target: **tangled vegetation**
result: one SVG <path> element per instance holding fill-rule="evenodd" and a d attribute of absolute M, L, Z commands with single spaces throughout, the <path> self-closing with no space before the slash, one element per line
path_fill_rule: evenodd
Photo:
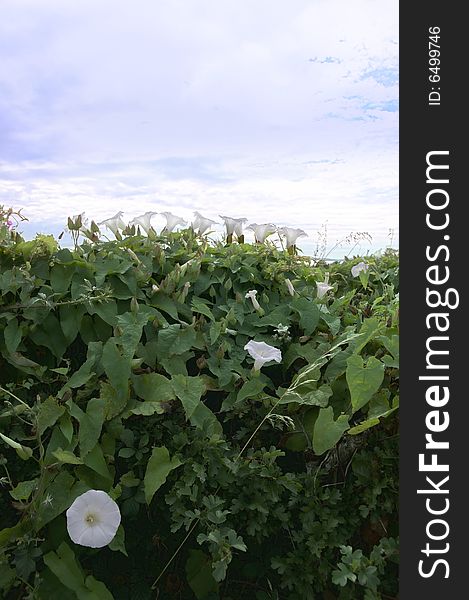
<path fill-rule="evenodd" d="M 73 249 L 61 248 L 50 235 L 26 242 L 3 226 L 0 241 L 0 515 L 0 596 L 5 599 L 74 600 L 220 599 L 227 600 L 389 600 L 397 596 L 398 526 L 397 418 L 398 396 L 398 255 L 391 251 L 366 259 L 366 267 L 354 278 L 350 270 L 361 258 L 326 265 L 262 244 L 212 244 L 189 229 L 160 236 L 127 235 L 116 241 L 84 241 Z M 118 504 L 123 520 L 110 545 L 99 549 L 74 544 L 68 535 L 65 513 L 77 496 L 90 489 L 106 491 Z M 281 361 L 256 367 L 245 346 L 253 339 L 281 351 Z"/>

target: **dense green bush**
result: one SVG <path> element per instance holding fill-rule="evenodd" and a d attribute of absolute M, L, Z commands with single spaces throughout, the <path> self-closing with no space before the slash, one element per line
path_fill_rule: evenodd
<path fill-rule="evenodd" d="M 0 467 L 1 471 L 0 597 L 69 600 L 177 598 L 370 600 L 397 596 L 397 556 L 398 256 L 392 252 L 366 259 L 370 269 L 353 278 L 350 270 L 360 259 L 325 265 L 260 244 L 210 244 L 189 230 L 164 236 L 131 235 L 113 242 L 86 242 L 72 250 L 59 248 L 51 236 L 38 236 L 32 243 L 12 238 L 4 227 L 0 249 Z M 94 549 L 74 544 L 67 534 L 65 512 L 78 495 L 89 489 L 104 490 L 118 502 L 123 522 L 109 547 Z M 251 340 L 262 341 L 281 350 L 281 363 L 270 362 L 257 371 L 245 346 Z M 317 282 L 327 282 L 332 288 L 319 299 Z M 246 294 L 256 289 L 259 309 Z"/>

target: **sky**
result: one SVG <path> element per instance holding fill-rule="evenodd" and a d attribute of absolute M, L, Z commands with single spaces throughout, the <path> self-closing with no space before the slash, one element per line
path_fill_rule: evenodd
<path fill-rule="evenodd" d="M 170 211 L 190 221 L 195 210 L 221 223 L 216 229 L 221 236 L 223 226 L 219 215 L 248 218 L 250 222 L 302 228 L 309 235 L 298 243 L 305 253 L 314 254 L 325 241 L 332 258 L 398 246 L 398 2 L 394 0 L 248 0 L 79 0 L 0 0 L 0 204 L 21 208 L 29 221 L 18 228 L 30 240 L 37 232 L 60 234 L 69 216 L 81 213 L 99 222 L 122 210 L 125 222 L 147 211 Z M 342 242 L 351 232 L 371 234 L 372 242 L 363 239 L 356 245 Z M 157 230 L 165 223 L 160 214 L 152 219 Z"/>

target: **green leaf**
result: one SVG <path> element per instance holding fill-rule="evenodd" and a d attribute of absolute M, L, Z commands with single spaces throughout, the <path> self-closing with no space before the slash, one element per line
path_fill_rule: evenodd
<path fill-rule="evenodd" d="M 201 397 L 205 391 L 205 385 L 203 379 L 196 377 L 190 377 L 182 375 L 175 375 L 171 382 L 174 392 L 181 402 L 185 411 L 187 419 L 191 419 L 193 415 L 200 403 Z"/>
<path fill-rule="evenodd" d="M 317 384 L 321 375 L 320 366 L 322 357 L 319 357 L 315 363 L 305 366 L 294 378 L 292 383 L 288 389 L 284 391 L 280 388 L 282 392 L 279 403 L 284 404 L 294 402 L 302 404 L 310 393 L 317 390 Z"/>
<path fill-rule="evenodd" d="M 121 393 L 119 393 L 110 383 L 101 381 L 100 384 L 100 397 L 104 402 L 104 410 L 105 420 L 110 420 L 121 413 L 125 408 L 127 404 L 128 398 Z"/>
<path fill-rule="evenodd" d="M 46 429 L 53 426 L 56 422 L 65 412 L 65 407 L 58 404 L 57 399 L 50 395 L 45 401 L 40 404 L 37 416 L 37 430 L 39 435 L 42 435 Z"/>
<path fill-rule="evenodd" d="M 100 303 L 93 303 L 88 309 L 89 314 L 93 315 L 96 314 L 106 323 L 112 326 L 117 325 L 117 304 L 115 300 L 108 299 L 104 302 Z"/>
<path fill-rule="evenodd" d="M 288 348 L 285 352 L 282 362 L 285 368 L 289 368 L 295 361 L 299 357 L 303 358 L 309 363 L 313 363 L 320 357 L 321 353 L 318 349 L 316 343 L 308 343 L 304 344 L 296 343 L 290 343 Z"/>
<path fill-rule="evenodd" d="M 381 419 L 385 418 L 394 412 L 399 406 L 399 401 L 398 397 L 394 399 L 391 408 L 389 405 L 389 394 L 388 390 L 381 390 L 376 394 L 374 395 L 370 401 L 370 406 L 367 419 L 355 426 L 349 429 L 347 433 L 350 435 L 357 435 L 370 428 L 379 424 Z"/>
<path fill-rule="evenodd" d="M 103 582 L 97 580 L 92 576 L 90 575 L 85 578 L 85 587 L 90 591 L 81 596 L 78 596 L 80 600 L 114 600 L 114 596 L 110 592 Z"/>
<path fill-rule="evenodd" d="M 306 383 L 298 386 L 293 390 L 288 390 L 281 396 L 280 404 L 297 403 L 305 405 L 324 407 L 328 405 L 329 399 L 332 395 L 332 390 L 329 385 L 324 385 L 316 389 L 317 382 L 315 381 L 310 384 Z"/>
<path fill-rule="evenodd" d="M 361 271 L 359 274 L 359 278 L 362 285 L 365 289 L 367 288 L 369 279 L 369 272 L 367 271 Z"/>
<path fill-rule="evenodd" d="M 303 404 L 313 406 L 325 407 L 329 404 L 329 399 L 333 393 L 331 387 L 327 385 L 322 385 L 317 389 L 312 391 L 305 395 L 304 399 Z"/>
<path fill-rule="evenodd" d="M 38 363 L 31 360 L 26 357 L 19 352 L 15 352 L 5 357 L 8 361 L 10 363 L 17 368 L 27 373 L 36 374 L 36 370 L 43 369 Z"/>
<path fill-rule="evenodd" d="M 113 478 L 110 472 L 103 453 L 101 446 L 97 443 L 94 448 L 87 454 L 83 462 L 87 466 L 106 479 L 108 479 L 111 484 Z"/>
<path fill-rule="evenodd" d="M 62 463 L 78 465 L 83 463 L 82 459 L 74 455 L 72 452 L 64 450 L 60 448 L 53 452 L 52 451 L 53 456 Z"/>
<path fill-rule="evenodd" d="M 59 515 L 68 509 L 76 498 L 78 496 L 89 489 L 83 482 L 76 481 L 67 471 L 63 470 L 55 476 L 51 478 L 47 486 L 47 494 L 51 499 L 50 503 L 41 502 L 36 515 L 36 530 L 40 529 Z"/>
<path fill-rule="evenodd" d="M 319 414 L 314 425 L 313 438 L 313 449 L 316 455 L 320 455 L 335 446 L 344 433 L 349 427 L 348 421 L 349 417 L 346 415 L 340 415 L 336 421 L 334 421 L 334 412 L 332 406 L 320 409 Z"/>
<path fill-rule="evenodd" d="M 214 579 L 218 582 L 223 581 L 226 577 L 228 562 L 227 557 L 225 557 L 220 560 L 215 561 L 212 565 L 212 574 Z"/>
<path fill-rule="evenodd" d="M 66 384 L 63 389 L 66 388 L 75 388 L 80 387 L 89 381 L 94 374 L 90 371 L 90 365 L 85 362 L 70 378 Z"/>
<path fill-rule="evenodd" d="M 300 297 L 293 300 L 290 304 L 293 309 L 300 315 L 300 326 L 303 328 L 305 335 L 311 335 L 315 330 L 319 321 L 320 313 L 317 304 L 316 304 L 304 297 Z"/>
<path fill-rule="evenodd" d="M 59 426 L 60 430 L 69 443 L 71 442 L 73 434 L 73 425 L 70 418 L 69 413 L 65 413 L 59 420 Z"/>
<path fill-rule="evenodd" d="M 135 451 L 136 452 L 134 448 L 123 448 L 118 452 L 118 456 L 124 458 L 129 458 L 135 455 Z"/>
<path fill-rule="evenodd" d="M 291 444 L 293 449 L 297 450 L 299 445 L 302 445 L 302 450 L 308 446 L 311 447 L 311 441 L 313 434 L 315 423 L 319 414 L 320 407 L 316 406 L 306 407 L 305 413 L 303 411 L 294 419 L 295 425 L 295 433 L 288 433 L 288 439 L 292 438 Z M 300 444 L 300 439 L 299 435 L 304 442 Z M 289 448 L 289 444 L 285 445 Z"/>
<path fill-rule="evenodd" d="M 14 318 L 10 319 L 7 325 L 4 330 L 4 334 L 5 344 L 7 349 L 10 354 L 13 354 L 17 349 L 21 341 L 22 337 L 22 331 L 18 324 L 18 319 Z"/>
<path fill-rule="evenodd" d="M 112 288 L 112 296 L 120 300 L 128 300 L 136 296 L 137 293 L 135 276 L 130 275 L 132 274 L 126 274 L 129 276 L 124 279 L 122 276 L 110 275 L 107 278 L 107 283 Z"/>
<path fill-rule="evenodd" d="M 167 402 L 172 400 L 176 397 L 170 380 L 161 374 L 155 373 L 148 373 L 150 374 L 136 375 L 132 375 L 132 382 L 135 392 L 139 398 L 141 398 L 147 402 Z"/>
<path fill-rule="evenodd" d="M 56 368 L 48 369 L 51 371 L 55 373 L 57 373 L 64 376 L 68 374 L 69 368 L 70 367 L 59 367 L 61 368 Z"/>
<path fill-rule="evenodd" d="M 285 442 L 285 448 L 291 451 L 298 452 L 303 452 L 308 446 L 308 440 L 303 432 L 294 432 L 289 434 Z"/>
<path fill-rule="evenodd" d="M 94 374 L 98 374 L 99 372 L 96 366 L 97 362 L 101 359 L 103 348 L 102 342 L 88 342 L 87 359 L 75 373 L 73 373 L 68 381 L 61 389 L 57 395 L 60 399 L 68 389 L 72 389 L 80 387 L 89 381 Z"/>
<path fill-rule="evenodd" d="M 100 398 L 93 398 L 88 401 L 85 415 L 80 422 L 79 436 L 80 452 L 82 458 L 95 446 L 99 439 L 104 419 L 104 400 Z"/>
<path fill-rule="evenodd" d="M 327 382 L 332 382 L 338 378 L 346 372 L 347 364 L 347 360 L 354 350 L 350 347 L 346 349 L 341 351 L 335 356 L 332 359 L 327 366 L 324 376 Z"/>
<path fill-rule="evenodd" d="M 122 354 L 116 344 L 116 338 L 110 338 L 103 347 L 102 362 L 105 372 L 108 377 L 111 384 L 116 390 L 127 396 L 128 392 L 128 382 L 131 372 L 131 361 L 129 357 Z"/>
<path fill-rule="evenodd" d="M 157 340 L 154 338 L 145 344 L 139 344 L 137 351 L 139 358 L 142 358 L 146 365 L 153 369 L 156 367 L 156 361 L 158 349 Z"/>
<path fill-rule="evenodd" d="M 218 378 L 220 387 L 227 387 L 230 383 L 237 372 L 241 373 L 245 370 L 241 366 L 241 361 L 225 358 L 222 360 L 212 355 L 207 361 L 210 371 Z"/>
<path fill-rule="evenodd" d="M 0 563 L 0 590 L 4 590 L 6 592 L 9 590 L 16 578 L 16 570 L 5 563 Z"/>
<path fill-rule="evenodd" d="M 191 424 L 205 432 L 209 437 L 214 434 L 222 435 L 222 427 L 215 416 L 206 405 L 201 402 L 201 398 L 205 391 L 205 384 L 202 378 L 196 377 L 190 377 L 182 375 L 175 375 L 172 380 L 172 384 L 174 392 L 181 402 L 185 411 L 187 420 L 190 420 Z"/>
<path fill-rule="evenodd" d="M 125 546 L 125 531 L 121 523 L 118 529 L 115 536 L 112 541 L 108 544 L 108 548 L 113 551 L 117 551 L 123 553 L 127 558 L 128 556 Z"/>
<path fill-rule="evenodd" d="M 347 433 L 350 435 L 357 435 L 368 429 L 369 429 L 379 424 L 380 420 L 379 418 L 369 418 L 359 424 L 355 426 L 350 428 Z"/>
<path fill-rule="evenodd" d="M 52 551 L 43 556 L 44 562 L 59 580 L 68 588 L 76 592 L 78 597 L 80 587 L 85 590 L 83 574 L 76 561 L 74 553 L 66 543 L 62 541 L 56 553 Z"/>
<path fill-rule="evenodd" d="M 19 457 L 23 460 L 27 460 L 31 457 L 33 453 L 32 449 L 17 442 L 1 433 L 0 432 L 0 436 L 6 444 L 13 448 L 17 453 Z"/>
<path fill-rule="evenodd" d="M 78 438 L 80 446 L 80 453 L 82 460 L 88 452 L 92 450 L 97 443 L 99 439 L 104 421 L 104 414 L 105 402 L 103 398 L 93 398 L 88 401 L 86 409 L 86 413 L 70 400 L 66 402 L 70 409 L 71 415 L 78 420 L 80 425 Z"/>
<path fill-rule="evenodd" d="M 180 325 L 170 325 L 158 332 L 158 353 L 162 355 L 177 355 L 182 354 L 192 348 L 196 341 L 196 333 L 192 326 L 182 329 Z"/>
<path fill-rule="evenodd" d="M 49 440 L 44 457 L 44 464 L 48 466 L 52 464 L 57 462 L 57 460 L 52 453 L 57 450 L 64 448 L 68 450 L 73 451 L 78 444 L 76 437 L 75 437 L 70 444 L 61 431 L 60 427 L 53 427 L 51 431 Z"/>
<path fill-rule="evenodd" d="M 153 448 L 151 456 L 148 462 L 144 478 L 144 490 L 146 503 L 149 505 L 156 491 L 164 484 L 169 473 L 174 469 L 179 467 L 182 463 L 177 456 L 170 459 L 169 452 L 165 446 Z"/>
<path fill-rule="evenodd" d="M 52 289 L 56 293 L 63 293 L 68 291 L 71 281 L 76 269 L 75 265 L 67 265 L 58 263 L 53 266 L 50 272 L 50 281 Z"/>
<path fill-rule="evenodd" d="M 381 341 L 387 350 L 388 350 L 389 354 L 382 357 L 382 361 L 389 367 L 395 368 L 399 368 L 399 335 L 394 334 L 389 337 L 385 335 L 377 337 L 377 340 Z"/>
<path fill-rule="evenodd" d="M 390 392 L 386 387 L 385 389 L 381 389 L 370 399 L 368 411 L 368 418 L 379 417 L 385 414 L 389 411 L 390 407 L 389 399 L 390 397 Z"/>
<path fill-rule="evenodd" d="M 77 600 L 77 597 L 75 593 L 65 587 L 51 571 L 47 567 L 41 571 L 41 578 L 37 592 L 37 598 L 40 600 Z"/>
<path fill-rule="evenodd" d="M 373 356 L 369 357 L 366 365 L 361 356 L 354 354 L 347 359 L 346 379 L 351 393 L 351 400 L 353 412 L 355 412 L 366 405 L 371 398 L 380 387 L 384 377 L 384 364 Z"/>
<path fill-rule="evenodd" d="M 122 475 L 120 479 L 120 484 L 125 487 L 131 487 L 129 488 L 135 487 L 139 485 L 141 480 L 139 478 L 135 477 L 135 475 L 133 471 L 128 471 L 128 472 Z"/>
<path fill-rule="evenodd" d="M 254 319 L 253 324 L 254 326 L 258 326 L 269 325 L 275 327 L 281 323 L 284 325 L 289 325 L 291 318 L 291 311 L 290 307 L 286 302 L 276 307 L 273 311 L 266 315 L 258 319 L 257 313 L 253 315 Z"/>
<path fill-rule="evenodd" d="M 320 312 L 320 318 L 328 327 L 332 335 L 336 335 L 339 331 L 341 324 L 340 317 L 337 316 L 330 313 L 326 305 L 322 304 L 319 308 Z"/>
<path fill-rule="evenodd" d="M 214 321 L 214 316 L 207 304 L 211 304 L 210 302 L 200 297 L 195 296 L 192 298 L 191 307 L 193 312 L 199 313 L 205 316 L 210 320 Z"/>
<path fill-rule="evenodd" d="M 212 574 L 212 569 L 210 557 L 206 555 L 203 551 L 190 549 L 189 552 L 189 557 L 186 563 L 185 567 L 187 582 L 198 600 L 202 600 L 208 596 L 211 592 L 218 593 L 219 586 Z"/>
<path fill-rule="evenodd" d="M 76 306 L 72 305 L 59 306 L 60 325 L 65 338 L 68 344 L 70 344 L 75 340 L 80 328 L 82 318 L 86 310 L 84 306 L 80 305 Z"/>
<path fill-rule="evenodd" d="M 170 315 L 174 319 L 178 321 L 179 317 L 176 305 L 174 301 L 162 292 L 157 292 L 152 298 L 152 305 L 158 308 L 162 311 Z"/>
<path fill-rule="evenodd" d="M 164 405 L 160 402 L 154 402 L 149 401 L 145 402 L 138 402 L 134 408 L 130 409 L 130 413 L 137 415 L 146 416 L 151 416 L 155 414 L 164 414 L 165 410 Z"/>
<path fill-rule="evenodd" d="M 195 410 L 190 420 L 192 425 L 202 430 L 209 438 L 215 435 L 221 436 L 223 432 L 222 426 L 214 414 L 202 401 Z"/>
<path fill-rule="evenodd" d="M 339 569 L 332 571 L 332 582 L 336 585 L 343 587 L 347 584 L 348 580 L 354 582 L 356 579 L 356 575 L 347 568 L 344 564 L 341 563 L 338 565 Z"/>
<path fill-rule="evenodd" d="M 70 378 L 66 385 L 60 391 L 59 397 L 63 396 L 62 390 L 63 391 L 67 388 L 77 388 L 82 386 L 90 380 L 94 373 L 91 372 L 91 365 L 86 362 L 80 367 L 80 369 L 74 373 Z"/>
<path fill-rule="evenodd" d="M 64 335 L 60 326 L 60 322 L 54 314 L 50 313 L 43 322 L 36 329 L 29 331 L 29 337 L 36 345 L 47 347 L 56 358 L 61 359 L 69 345 Z"/>
<path fill-rule="evenodd" d="M 126 406 L 129 396 L 129 380 L 131 373 L 131 357 L 122 355 L 118 348 L 114 338 L 110 338 L 103 347 L 102 363 L 107 376 L 114 391 L 114 394 L 107 392 L 106 403 L 106 418 L 110 419 L 119 414 Z"/>
<path fill-rule="evenodd" d="M 6 528 L 0 530 L 0 548 L 2 548 L 9 543 L 18 539 L 22 536 L 28 531 L 30 523 L 28 520 L 24 519 L 12 527 Z"/>
<path fill-rule="evenodd" d="M 24 501 L 28 500 L 31 495 L 37 487 L 38 479 L 36 479 L 19 482 L 16 487 L 9 492 L 12 497 L 16 500 L 20 501 Z"/>
<path fill-rule="evenodd" d="M 113 596 L 102 582 L 96 580 L 93 576 L 89 575 L 84 580 L 84 574 L 75 557 L 74 553 L 66 543 L 62 542 L 55 553 L 52 551 L 44 556 L 44 562 L 51 571 L 59 580 L 63 585 L 74 592 L 79 600 L 113 600 Z"/>
<path fill-rule="evenodd" d="M 117 316 L 117 322 L 122 333 L 116 340 L 121 345 L 123 352 L 123 356 L 128 359 L 133 358 L 142 334 L 143 328 L 148 321 L 150 315 L 142 310 L 136 313 L 130 312 Z"/>
<path fill-rule="evenodd" d="M 237 396 L 236 403 L 240 403 L 247 398 L 252 398 L 258 395 L 263 391 L 267 384 L 266 380 L 262 377 L 254 377 L 248 381 L 244 382 L 243 386 L 239 389 Z"/>
<path fill-rule="evenodd" d="M 212 323 L 211 323 L 209 332 L 210 336 L 210 342 L 212 345 L 215 344 L 221 333 L 222 328 L 222 324 L 219 322 L 214 322 Z"/>
<path fill-rule="evenodd" d="M 159 355 L 158 362 L 168 374 L 173 376 L 176 375 L 182 375 L 187 376 L 187 362 L 194 356 L 194 352 L 185 352 L 184 354 L 180 355 L 163 356 Z"/>
<path fill-rule="evenodd" d="M 373 317 L 374 318 L 369 318 L 364 321 L 360 329 L 359 334 L 356 338 L 352 340 L 350 346 L 353 350 L 355 354 L 359 354 L 364 347 L 365 347 L 367 343 L 379 335 L 384 326 L 379 322 L 377 318 Z"/>
<path fill-rule="evenodd" d="M 128 256 L 113 254 L 104 254 L 99 255 L 95 263 L 96 277 L 97 285 L 101 285 L 104 283 L 106 275 L 113 274 L 120 274 L 125 273 L 128 269 L 132 267 L 132 263 L 128 258 Z"/>

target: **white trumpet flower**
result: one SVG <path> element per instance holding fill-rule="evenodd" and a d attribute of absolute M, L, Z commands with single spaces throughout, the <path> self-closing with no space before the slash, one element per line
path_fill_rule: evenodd
<path fill-rule="evenodd" d="M 66 512 L 67 522 L 67 530 L 73 542 L 80 545 L 95 548 L 100 548 L 109 544 L 115 536 L 121 521 L 121 516 L 119 508 L 117 504 L 106 492 L 99 490 L 90 490 L 77 497 Z"/>
<path fill-rule="evenodd" d="M 210 219 L 203 216 L 198 212 L 196 211 L 194 212 L 195 218 L 192 223 L 192 227 L 194 231 L 201 235 L 211 228 L 211 226 L 216 224 L 216 221 Z"/>
<path fill-rule="evenodd" d="M 317 299 L 321 299 L 326 295 L 329 290 L 333 289 L 333 286 L 329 285 L 329 273 L 325 274 L 324 282 L 316 282 L 317 290 Z"/>
<path fill-rule="evenodd" d="M 244 348 L 254 360 L 254 369 L 257 371 L 261 369 L 267 362 L 273 361 L 280 363 L 282 359 L 281 351 L 279 349 L 269 345 L 264 342 L 258 342 L 250 340 L 244 347 Z"/>
<path fill-rule="evenodd" d="M 317 290 L 317 299 L 321 299 L 326 295 L 329 290 L 333 289 L 333 286 L 330 285 L 324 282 L 316 282 Z"/>
<path fill-rule="evenodd" d="M 287 227 L 283 227 L 278 229 L 278 233 L 286 237 L 287 244 L 287 248 L 289 248 L 296 245 L 296 241 L 298 237 L 307 237 L 307 234 L 303 230 Z"/>
<path fill-rule="evenodd" d="M 121 234 L 117 231 L 120 229 L 125 229 L 126 225 L 122 219 L 123 212 L 119 211 L 117 214 L 110 218 L 100 222 L 98 225 L 103 225 L 109 229 L 116 237 Z"/>
<path fill-rule="evenodd" d="M 177 225 L 186 225 L 186 221 L 170 212 L 163 212 L 159 214 L 162 214 L 166 219 L 166 224 L 162 231 L 171 232 L 172 232 Z"/>
<path fill-rule="evenodd" d="M 366 263 L 362 261 L 351 268 L 351 273 L 353 277 L 355 277 L 359 276 L 361 272 L 367 272 L 369 268 L 369 264 Z"/>
<path fill-rule="evenodd" d="M 224 220 L 225 225 L 227 234 L 227 236 L 233 235 L 233 232 L 238 237 L 243 236 L 243 228 L 244 224 L 249 219 L 245 218 L 233 218 L 225 216 L 220 216 L 220 218 Z"/>
<path fill-rule="evenodd" d="M 251 223 L 247 228 L 253 230 L 256 242 L 260 243 L 264 243 L 265 239 L 270 235 L 276 232 L 277 230 L 276 226 L 270 223 L 265 224 L 261 224 Z"/>
<path fill-rule="evenodd" d="M 285 283 L 287 287 L 287 289 L 290 295 L 293 296 L 295 295 L 295 289 L 290 279 L 286 278 L 285 281 Z"/>
<path fill-rule="evenodd" d="M 250 290 L 245 294 L 245 298 L 247 298 L 251 299 L 253 306 L 256 311 L 261 309 L 256 297 L 257 295 L 257 290 Z"/>
<path fill-rule="evenodd" d="M 134 225 L 139 226 L 144 230 L 147 236 L 151 227 L 151 218 L 155 215 L 159 213 L 150 211 L 144 214 L 134 218 L 129 224 L 130 225 L 134 224 Z"/>

